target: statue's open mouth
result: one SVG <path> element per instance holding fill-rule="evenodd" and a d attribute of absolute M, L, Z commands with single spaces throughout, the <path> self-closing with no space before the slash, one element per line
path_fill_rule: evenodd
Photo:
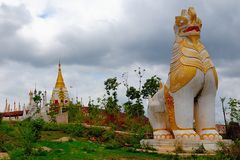
<path fill-rule="evenodd" d="M 198 32 L 200 31 L 199 27 L 197 26 L 192 26 L 188 27 L 185 31 L 184 29 L 184 32 L 189 32 L 194 30 Z"/>

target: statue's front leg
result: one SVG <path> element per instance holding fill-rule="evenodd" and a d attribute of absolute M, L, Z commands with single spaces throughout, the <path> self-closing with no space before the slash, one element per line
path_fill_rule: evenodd
<path fill-rule="evenodd" d="M 169 92 L 165 94 L 167 109 L 169 117 L 170 125 L 173 132 L 175 138 L 180 139 L 186 139 L 199 140 L 200 138 L 199 136 L 194 130 L 193 124 L 194 120 L 194 100 L 197 95 L 201 89 L 202 83 L 203 85 L 204 74 L 198 70 L 197 71 L 195 75 L 192 79 L 192 80 L 175 92 L 172 93 L 169 89 Z"/>
<path fill-rule="evenodd" d="M 167 123 L 168 119 L 166 114 L 164 101 L 163 94 L 163 90 L 159 90 L 151 99 L 151 97 L 149 98 L 148 107 L 148 117 L 151 125 L 153 129 L 153 133 L 154 139 L 172 139 L 172 134 L 169 132 Z"/>
<path fill-rule="evenodd" d="M 216 74 L 214 69 L 210 69 L 206 74 L 205 77 L 205 81 L 203 89 L 197 101 L 195 117 L 196 121 L 196 127 L 197 131 L 202 139 L 207 140 L 221 140 L 222 138 L 216 130 L 215 127 L 215 100 L 217 88 L 216 82 L 217 80 Z"/>
<path fill-rule="evenodd" d="M 172 96 L 174 100 L 174 107 L 172 110 L 174 110 L 174 114 L 172 115 L 168 115 L 173 117 L 170 117 L 170 125 L 175 138 L 178 139 L 184 139 L 199 140 L 200 138 L 198 134 L 194 131 L 193 124 L 193 115 L 194 97 L 192 93 L 193 92 L 187 92 L 183 90 L 181 91 L 177 92 L 179 93 L 172 94 Z M 170 110 L 172 109 L 170 108 L 169 107 L 169 112 L 171 112 Z"/>

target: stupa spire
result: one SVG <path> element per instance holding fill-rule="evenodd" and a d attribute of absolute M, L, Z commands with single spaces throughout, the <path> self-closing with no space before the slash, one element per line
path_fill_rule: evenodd
<path fill-rule="evenodd" d="M 59 59 L 58 71 L 57 82 L 56 80 L 55 88 L 66 88 L 65 85 L 62 73 L 61 68 L 61 64 Z"/>
<path fill-rule="evenodd" d="M 58 74 L 55 86 L 52 93 L 51 103 L 55 105 L 56 106 L 68 106 L 70 100 L 69 97 L 68 93 L 67 88 L 65 85 L 65 84 L 62 73 L 60 60 L 59 59 L 58 70 Z"/>

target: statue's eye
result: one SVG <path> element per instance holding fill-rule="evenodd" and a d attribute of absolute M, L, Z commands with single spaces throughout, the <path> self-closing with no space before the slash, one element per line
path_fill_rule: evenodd
<path fill-rule="evenodd" d="M 176 18 L 175 16 L 175 22 L 177 26 L 182 26 L 187 24 L 188 23 L 188 19 L 185 17 L 181 16 L 177 16 Z"/>

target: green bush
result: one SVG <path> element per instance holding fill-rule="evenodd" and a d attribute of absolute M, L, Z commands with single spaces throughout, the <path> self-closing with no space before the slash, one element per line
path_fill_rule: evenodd
<path fill-rule="evenodd" d="M 46 131 L 61 131 L 60 126 L 60 124 L 54 123 L 45 123 L 43 126 L 43 130 Z"/>
<path fill-rule="evenodd" d="M 144 130 L 138 130 L 136 133 L 127 135 L 124 137 L 125 144 L 126 142 L 127 144 L 136 148 L 140 148 L 140 140 L 144 138 Z"/>
<path fill-rule="evenodd" d="M 8 134 L 14 130 L 13 126 L 8 124 L 7 122 L 2 122 L 0 125 L 0 132 Z"/>
<path fill-rule="evenodd" d="M 5 147 L 4 147 L 8 138 L 6 134 L 2 133 L 0 133 L 0 152 L 6 152 L 7 151 Z"/>
<path fill-rule="evenodd" d="M 220 148 L 217 153 L 217 157 L 220 159 L 228 159 L 235 160 L 240 159 L 240 139 L 236 139 L 238 140 L 235 140 L 233 144 L 229 145 L 225 145 L 225 144 L 220 142 L 219 144 L 218 144 Z"/>
<path fill-rule="evenodd" d="M 103 141 L 109 141 L 113 139 L 115 139 L 115 135 L 114 131 L 110 130 L 108 130 L 104 132 L 102 136 L 103 137 Z"/>
<path fill-rule="evenodd" d="M 84 131 L 85 131 L 85 127 L 83 125 L 79 124 L 74 124 L 76 125 L 71 126 L 71 128 L 68 128 L 68 133 L 69 131 L 71 135 L 79 137 L 83 137 Z"/>
<path fill-rule="evenodd" d="M 62 124 L 50 123 L 46 123 L 45 125 L 44 123 L 43 130 L 46 131 L 61 131 L 65 133 L 70 134 L 73 136 L 82 137 L 84 137 L 84 132 L 85 134 L 86 129 L 83 125 L 79 123 L 73 124 Z"/>
<path fill-rule="evenodd" d="M 3 119 L 2 115 L 0 113 L 0 125 L 2 123 L 2 119 Z"/>
<path fill-rule="evenodd" d="M 70 123 L 77 122 L 82 122 L 83 118 L 83 115 L 81 111 L 80 113 L 81 107 L 82 106 L 78 105 L 70 104 L 67 109 L 68 111 L 68 120 Z"/>
<path fill-rule="evenodd" d="M 28 155 L 26 155 L 23 148 L 18 148 L 14 150 L 13 149 L 10 153 L 9 151 L 10 159 L 13 160 L 29 160 L 30 159 Z"/>
<path fill-rule="evenodd" d="M 34 144 L 37 140 L 36 133 L 34 129 L 33 131 L 33 129 L 30 122 L 25 122 L 23 123 L 22 123 L 18 125 L 16 134 L 17 134 L 19 142 L 20 142 L 20 144 L 24 151 L 24 154 L 29 155 L 32 153 L 32 149 L 34 145 Z"/>
<path fill-rule="evenodd" d="M 106 143 L 105 148 L 106 149 L 117 149 L 122 147 L 122 146 L 117 140 L 113 139 L 111 140 L 110 141 Z"/>
<path fill-rule="evenodd" d="M 102 137 L 105 130 L 106 129 L 95 127 L 91 128 L 89 128 L 88 131 L 88 137 Z"/>
<path fill-rule="evenodd" d="M 200 153 L 201 154 L 206 153 L 206 149 L 204 147 L 202 143 L 198 148 L 193 151 L 193 153 Z"/>
<path fill-rule="evenodd" d="M 42 130 L 45 123 L 43 119 L 37 119 L 33 120 L 31 119 L 27 119 L 23 121 L 18 124 L 18 130 L 22 136 L 28 136 L 23 134 L 21 130 L 27 130 L 25 131 L 30 133 L 29 134 L 31 133 L 33 137 L 31 138 L 33 138 L 33 142 L 37 142 L 41 137 L 41 130 Z"/>
<path fill-rule="evenodd" d="M 17 126 L 16 130 L 15 135 L 18 140 L 19 143 L 23 150 L 24 155 L 31 155 L 33 150 L 32 149 L 37 141 L 41 138 L 40 133 L 41 135 L 41 131 L 45 123 L 42 119 L 30 120 L 32 119 L 27 119 L 17 124 Z"/>
<path fill-rule="evenodd" d="M 34 134 L 35 138 L 36 141 L 40 139 L 41 138 L 40 133 L 43 128 L 43 127 L 45 123 L 43 119 L 34 119 L 36 120 L 31 120 L 30 123 L 31 126 Z"/>

